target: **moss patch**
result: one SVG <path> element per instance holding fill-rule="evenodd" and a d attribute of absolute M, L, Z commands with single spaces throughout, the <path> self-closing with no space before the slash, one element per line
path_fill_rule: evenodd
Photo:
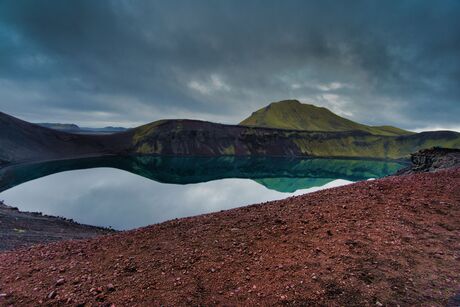
<path fill-rule="evenodd" d="M 337 115 L 327 109 L 308 104 L 303 104 L 296 100 L 286 100 L 273 103 L 255 112 L 249 117 L 242 121 L 240 125 L 260 127 L 264 127 L 301 130 L 310 131 L 355 131 L 353 130 L 364 131 L 376 135 L 392 136 L 407 135 L 413 133 L 402 129 L 390 126 L 369 126 L 357 123 Z"/>

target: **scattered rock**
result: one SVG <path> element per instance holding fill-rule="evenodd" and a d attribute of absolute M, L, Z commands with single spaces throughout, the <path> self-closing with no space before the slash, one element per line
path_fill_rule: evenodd
<path fill-rule="evenodd" d="M 48 304 L 81 306 L 170 305 L 257 305 L 296 305 L 349 306 L 385 306 L 389 288 L 392 292 L 391 305 L 424 301 L 427 305 L 442 306 L 453 296 L 460 271 L 457 248 L 460 243 L 453 230 L 458 229 L 460 218 L 460 169 L 441 172 L 392 177 L 335 188 L 260 205 L 241 208 L 154 225 L 101 238 L 53 243 L 0 254 L 0 305 L 44 305 L 49 296 Z M 417 291 L 407 291 L 409 287 L 416 287 Z M 274 223 L 278 218 L 284 223 Z M 418 264 L 413 265 L 407 259 Z"/>
<path fill-rule="evenodd" d="M 460 149 L 453 149 L 434 147 L 433 148 L 421 150 L 411 155 L 411 165 L 405 168 L 398 171 L 395 175 L 403 175 L 412 174 L 420 172 L 435 172 L 441 170 L 460 166 Z"/>
<path fill-rule="evenodd" d="M 63 218 L 52 216 L 39 214 L 32 212 L 22 212 L 16 207 L 10 207 L 1 202 L 0 207 L 0 215 L 3 222 L 0 223 L 0 232 L 1 236 L 0 243 L 0 251 L 11 250 L 21 247 L 35 245 L 38 243 L 48 243 L 53 241 L 88 238 L 106 234 L 114 233 L 114 230 L 98 227 L 80 224 Z"/>
<path fill-rule="evenodd" d="M 57 280 L 55 285 L 58 286 L 60 286 L 64 284 L 65 283 L 65 279 L 63 278 L 61 278 Z"/>
<path fill-rule="evenodd" d="M 57 292 L 58 291 L 54 290 L 50 292 L 47 296 L 48 299 L 52 299 L 56 297 L 57 293 Z"/>

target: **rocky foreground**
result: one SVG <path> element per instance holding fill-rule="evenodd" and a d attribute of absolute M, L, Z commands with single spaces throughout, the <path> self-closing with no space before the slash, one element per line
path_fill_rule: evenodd
<path fill-rule="evenodd" d="M 301 196 L 200 216 L 175 220 L 132 231 L 78 241 L 63 241 L 0 254 L 0 305 L 12 304 L 16 306 L 45 305 L 116 306 L 189 305 L 261 305 L 274 304 L 297 305 L 398 306 L 417 305 L 443 306 L 454 303 L 453 297 L 460 291 L 460 168 L 436 172 L 385 178 L 317 192 Z"/>
<path fill-rule="evenodd" d="M 411 165 L 406 168 L 399 170 L 396 174 L 398 175 L 419 173 L 422 172 L 435 172 L 441 170 L 460 166 L 460 149 L 450 148 L 446 148 L 434 147 L 432 148 L 424 149 L 412 154 L 410 158 Z"/>
<path fill-rule="evenodd" d="M 105 234 L 113 233 L 114 231 L 110 229 L 80 224 L 68 219 L 46 215 L 38 212 L 20 212 L 18 208 L 9 206 L 0 201 L 0 251 L 9 250 L 21 247 L 33 245 L 39 243 L 50 242 L 62 240 L 89 238 Z"/>

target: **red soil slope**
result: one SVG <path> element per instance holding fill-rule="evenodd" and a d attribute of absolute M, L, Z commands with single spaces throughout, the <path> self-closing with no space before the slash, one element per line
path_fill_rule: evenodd
<path fill-rule="evenodd" d="M 66 241 L 0 254 L 0 305 L 92 305 L 142 306 L 165 305 L 260 305 L 275 304 L 298 305 L 370 305 L 374 306 L 391 305 L 444 305 L 458 292 L 460 284 L 460 169 L 380 179 L 322 191 L 302 196 L 212 214 L 176 220 L 132 231 L 80 241 Z"/>

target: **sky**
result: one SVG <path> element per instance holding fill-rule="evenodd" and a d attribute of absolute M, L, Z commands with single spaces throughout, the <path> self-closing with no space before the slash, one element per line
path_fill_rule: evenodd
<path fill-rule="evenodd" d="M 115 0 L 100 1 L 88 0 L 71 1 L 53 0 L 0 0 L 0 111 L 34 122 L 76 123 L 82 126 L 102 127 L 110 125 L 130 127 L 165 118 L 189 118 L 236 124 L 256 110 L 274 101 L 293 99 L 326 107 L 340 115 L 365 124 L 378 125 L 388 124 L 417 131 L 436 129 L 460 130 L 460 1 L 389 0 L 343 1 L 200 0 L 193 1 Z"/>

